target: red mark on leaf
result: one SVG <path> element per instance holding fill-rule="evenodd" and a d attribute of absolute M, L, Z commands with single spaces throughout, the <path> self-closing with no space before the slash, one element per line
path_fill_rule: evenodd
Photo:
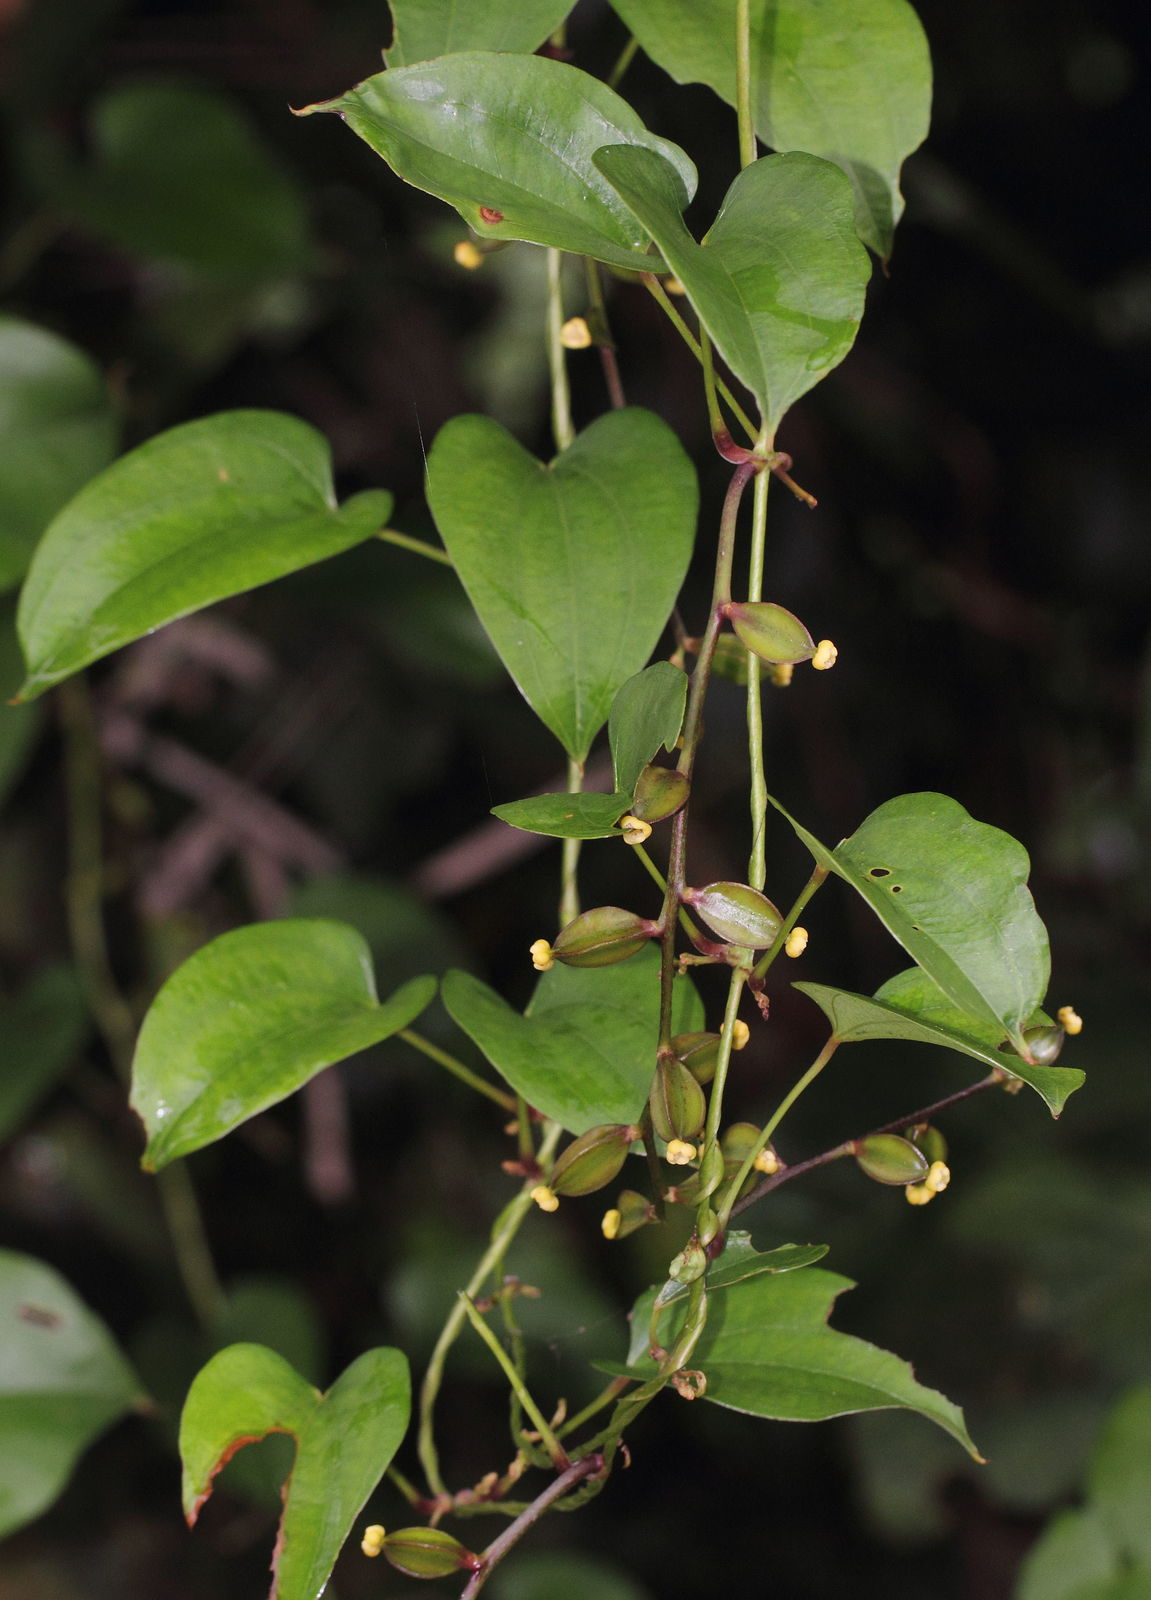
<path fill-rule="evenodd" d="M 190 1509 L 186 1514 L 186 1521 L 189 1528 L 194 1526 L 203 1507 L 211 1497 L 216 1477 L 231 1460 L 236 1453 L 246 1445 L 258 1442 L 273 1433 L 290 1434 L 291 1430 L 278 1427 L 270 1427 L 264 1432 L 237 1436 L 229 1442 L 213 1466 L 201 1491 L 195 1498 Z"/>
<path fill-rule="evenodd" d="M 37 1306 L 29 1304 L 22 1304 L 17 1309 L 17 1314 L 20 1319 L 35 1326 L 46 1328 L 53 1328 L 59 1325 L 61 1319 L 56 1312 Z"/>
<path fill-rule="evenodd" d="M 504 221 L 504 216 L 502 212 L 496 209 L 490 207 L 482 206 L 479 211 L 480 219 L 485 223 L 489 225 L 495 225 Z"/>

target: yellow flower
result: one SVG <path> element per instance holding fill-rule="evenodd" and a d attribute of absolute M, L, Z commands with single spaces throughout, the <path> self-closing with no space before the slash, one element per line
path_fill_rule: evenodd
<path fill-rule="evenodd" d="M 605 1212 L 601 1222 L 601 1231 L 605 1239 L 614 1240 L 618 1234 L 622 1220 L 621 1212 L 616 1207 Z"/>
<path fill-rule="evenodd" d="M 456 264 L 469 271 L 474 271 L 483 265 L 484 255 L 471 240 L 461 240 L 455 245 L 453 254 Z"/>
<path fill-rule="evenodd" d="M 551 944 L 543 938 L 535 940 L 529 948 L 533 966 L 537 971 L 545 972 L 551 969 L 554 964 Z"/>
<path fill-rule="evenodd" d="M 937 1194 L 943 1192 L 948 1186 L 951 1176 L 949 1167 L 940 1159 L 932 1162 L 923 1180 L 923 1185 Z"/>
<path fill-rule="evenodd" d="M 756 1157 L 753 1166 L 754 1170 L 770 1176 L 780 1170 L 782 1164 L 774 1150 L 766 1146 Z"/>
<path fill-rule="evenodd" d="M 543 1184 L 538 1184 L 530 1192 L 530 1197 L 541 1210 L 550 1213 L 558 1210 L 559 1202 L 558 1198 L 550 1188 Z"/>
<path fill-rule="evenodd" d="M 834 666 L 838 656 L 838 649 L 830 639 L 824 639 L 819 642 L 811 659 L 811 666 L 817 670 L 826 670 Z"/>
<path fill-rule="evenodd" d="M 373 1558 L 378 1557 L 382 1550 L 386 1537 L 386 1531 L 383 1526 L 376 1524 L 365 1528 L 361 1542 L 361 1550 L 366 1557 Z"/>
<path fill-rule="evenodd" d="M 684 1166 L 692 1162 L 697 1157 L 697 1149 L 695 1145 L 687 1141 L 679 1139 L 672 1139 L 666 1146 L 666 1159 L 671 1165 Z"/>
<path fill-rule="evenodd" d="M 808 944 L 809 936 L 807 930 L 801 926 L 796 926 L 790 931 L 785 944 L 785 954 L 791 958 L 797 958 L 803 953 Z"/>
<path fill-rule="evenodd" d="M 775 687 L 785 687 L 791 684 L 794 673 L 794 666 L 791 662 L 772 665 L 769 670 L 770 680 Z"/>
<path fill-rule="evenodd" d="M 917 1206 L 922 1206 L 927 1204 L 935 1198 L 936 1191 L 925 1183 L 909 1185 L 905 1189 L 905 1196 L 908 1203 Z"/>
<path fill-rule="evenodd" d="M 650 824 L 632 815 L 627 815 L 621 819 L 620 825 L 624 841 L 632 846 L 641 845 L 650 837 L 652 829 Z"/>
<path fill-rule="evenodd" d="M 1069 1036 L 1078 1035 L 1083 1029 L 1083 1020 L 1071 1005 L 1066 1005 L 1059 1008 L 1057 1012 L 1057 1020 Z"/>
<path fill-rule="evenodd" d="M 560 332 L 560 342 L 567 349 L 576 350 L 589 348 L 593 341 L 591 331 L 585 319 L 581 315 L 568 319 L 563 325 Z"/>
<path fill-rule="evenodd" d="M 733 1024 L 732 1033 L 732 1049 L 737 1051 L 745 1048 L 750 1038 L 750 1030 L 746 1022 L 737 1018 Z"/>

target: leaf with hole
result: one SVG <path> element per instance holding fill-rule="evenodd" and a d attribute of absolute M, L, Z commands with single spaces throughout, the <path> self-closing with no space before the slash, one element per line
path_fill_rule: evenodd
<path fill-rule="evenodd" d="M 546 836 L 587 840 L 620 836 L 615 822 L 629 809 L 630 792 L 612 794 L 582 793 L 534 796 L 521 801 L 506 803 L 492 808 L 492 815 L 514 827 Z"/>
<path fill-rule="evenodd" d="M 451 971 L 442 980 L 442 999 L 451 1016 L 507 1081 L 533 1107 L 577 1135 L 602 1123 L 633 1123 L 640 1119 L 654 1070 L 659 1027 L 659 953 L 649 947 L 623 964 L 589 969 L 557 966 L 542 976 L 526 1013 L 522 1016 L 486 985 L 463 972 Z M 676 979 L 673 1028 L 682 1032 L 702 1026 L 703 1011 L 690 980 Z"/>
<path fill-rule="evenodd" d="M 840 169 L 816 157 L 797 153 L 762 158 L 743 170 L 734 181 L 703 245 L 696 242 L 682 218 L 689 196 L 675 168 L 650 149 L 616 146 L 598 150 L 594 161 L 657 244 L 667 264 L 682 283 L 710 337 L 732 371 L 754 393 L 771 435 L 790 406 L 844 359 L 856 339 L 871 261 L 855 234 L 850 186 Z"/>
<path fill-rule="evenodd" d="M 768 146 L 779 151 L 802 150 L 834 162 L 845 171 L 854 189 L 856 225 L 863 240 L 883 258 L 890 256 L 893 231 L 904 209 L 898 181 L 902 162 L 927 136 L 931 99 L 931 65 L 927 43 L 916 12 L 902 0 L 751 0 L 750 19 L 752 114 L 756 131 Z M 704 82 L 732 106 L 736 104 L 736 0 L 612 0 L 612 5 L 638 39 L 644 50 L 678 82 Z"/>
<path fill-rule="evenodd" d="M 341 922 L 299 919 L 267 922 L 232 930 L 205 945 L 178 968 L 159 991 L 143 1022 L 133 1062 L 131 1103 L 144 1122 L 148 1138 L 143 1163 L 151 1171 L 220 1138 L 248 1118 L 287 1097 L 323 1069 L 406 1028 L 430 1003 L 436 988 L 434 977 L 413 978 L 382 1003 L 378 1002 L 369 949 L 361 935 Z"/>
<path fill-rule="evenodd" d="M 393 43 L 384 55 L 390 69 L 395 69 L 451 53 L 482 51 L 534 53 L 566 18 L 574 0 L 516 0 L 513 6 L 505 0 L 436 0 L 389 0 L 394 26 Z"/>
<path fill-rule="evenodd" d="M 836 1037 L 845 1043 L 879 1039 L 899 1039 L 944 1046 L 976 1059 L 989 1068 L 1005 1069 L 1028 1084 L 1042 1097 L 1057 1118 L 1070 1094 L 1082 1085 L 1086 1074 L 1073 1067 L 1053 1067 L 1027 1062 L 1013 1051 L 1001 1051 L 1002 1030 L 960 1010 L 920 967 L 912 967 L 890 979 L 871 998 L 819 984 L 799 982 L 792 986 L 809 996 L 824 1011 Z M 1038 1008 L 1025 1022 L 1028 1027 L 1047 1023 L 1051 1020 Z"/>
<path fill-rule="evenodd" d="M 318 432 L 296 417 L 276 412 L 243 410 L 221 413 L 172 428 L 131 451 L 80 490 L 50 525 L 35 553 L 20 601 L 17 624 L 29 672 L 20 697 L 27 699 L 167 622 L 330 557 L 372 536 L 385 523 L 393 501 L 383 491 L 366 491 L 337 506 L 328 444 Z"/>
<path fill-rule="evenodd" d="M 609 719 L 609 736 L 616 789 L 631 795 L 642 771 L 662 748 L 671 752 L 678 741 L 686 707 L 688 680 L 683 669 L 665 661 L 652 664 L 623 683 L 613 699 Z"/>
<path fill-rule="evenodd" d="M 980 1459 L 966 1429 L 961 1411 L 941 1394 L 918 1383 L 909 1365 L 887 1351 L 828 1327 L 827 1319 L 836 1296 L 853 1286 L 850 1280 L 816 1266 L 797 1271 L 753 1276 L 735 1284 L 710 1302 L 707 1324 L 691 1360 L 708 1378 L 705 1399 L 734 1410 L 777 1420 L 814 1421 L 861 1411 L 898 1407 L 913 1410 L 942 1427 L 976 1459 Z M 652 1289 L 639 1299 L 632 1313 L 631 1365 L 647 1371 L 652 1365 L 647 1354 L 648 1329 L 656 1292 Z M 683 1301 L 671 1306 L 659 1323 L 659 1338 L 669 1348 L 683 1322 Z"/>
<path fill-rule="evenodd" d="M 592 163 L 593 154 L 603 145 L 639 146 L 669 164 L 687 193 L 694 194 L 697 172 L 681 148 L 648 132 L 632 108 L 602 82 L 572 66 L 539 56 L 464 52 L 374 75 L 336 99 L 306 107 L 300 114 L 335 112 L 407 182 L 453 205 L 477 234 L 488 239 L 523 240 L 593 257 L 612 265 L 644 271 L 661 270 L 661 263 L 648 253 L 648 232 Z"/>
<path fill-rule="evenodd" d="M 13 316 L 0 316 L 0 428 L 6 444 L 0 463 L 0 591 L 18 583 L 26 571 L 36 543 L 54 515 L 93 476 L 107 466 L 115 454 L 118 424 L 101 371 L 84 352 L 54 333 Z"/>
<path fill-rule="evenodd" d="M 582 761 L 610 712 L 616 692 L 647 662 L 672 609 L 690 561 L 699 496 L 694 469 L 670 428 L 651 412 L 633 407 L 603 414 L 545 467 L 496 422 L 480 416 L 455 417 L 438 433 L 428 460 L 428 499 L 441 536 L 485 629 L 525 698 L 575 761 Z"/>
<path fill-rule="evenodd" d="M 273 1350 L 257 1344 L 235 1344 L 218 1353 L 196 1376 L 185 1402 L 180 1425 L 184 1512 L 191 1526 L 212 1492 L 214 1477 L 240 1447 L 273 1433 L 292 1435 L 296 1444 L 295 1463 L 283 1491 L 283 1511 L 274 1554 L 271 1600 L 317 1600 L 324 1591 L 341 1546 L 402 1441 L 410 1414 L 410 1384 L 406 1359 L 399 1350 L 375 1347 L 356 1359 L 325 1394 L 319 1393 Z"/>
<path fill-rule="evenodd" d="M 115 1421 L 144 1402 L 137 1379 L 107 1329 L 54 1270 L 31 1256 L 0 1250 L 0 1346 L 5 1354 L 0 1369 L 0 1536 L 7 1535 L 44 1511 L 61 1493 L 82 1451 Z"/>
<path fill-rule="evenodd" d="M 848 882 L 864 899 L 896 939 L 961 1012 L 1004 1037 L 1027 1059 L 1023 1030 L 1045 996 L 1050 967 L 1047 935 L 1026 885 L 1030 861 L 1022 845 L 1002 830 L 974 820 L 958 802 L 940 794 L 928 792 L 898 797 L 882 805 L 832 851 L 825 847 L 772 799 L 819 864 Z"/>

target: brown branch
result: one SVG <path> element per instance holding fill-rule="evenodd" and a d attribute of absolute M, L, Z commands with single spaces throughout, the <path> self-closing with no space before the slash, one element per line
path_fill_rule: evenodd
<path fill-rule="evenodd" d="M 482 1564 L 471 1576 L 459 1600 L 474 1600 L 495 1567 L 551 1506 L 579 1483 L 601 1471 L 604 1464 L 602 1455 L 594 1453 L 571 1465 L 558 1475 L 482 1553 Z"/>

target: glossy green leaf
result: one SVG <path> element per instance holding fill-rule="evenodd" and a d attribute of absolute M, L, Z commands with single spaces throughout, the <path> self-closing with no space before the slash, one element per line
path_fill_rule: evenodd
<path fill-rule="evenodd" d="M 1026 1059 L 1022 1031 L 1045 996 L 1050 968 L 1047 935 L 1026 885 L 1030 861 L 1022 845 L 1002 830 L 974 820 L 959 803 L 943 795 L 928 792 L 897 797 L 876 809 L 851 836 L 830 851 L 773 800 L 817 861 L 854 887 L 907 952 L 962 1013 L 1009 1039 Z"/>
<path fill-rule="evenodd" d="M 668 662 L 655 663 L 628 679 L 618 690 L 612 703 L 609 719 L 609 736 L 616 789 L 630 796 L 644 767 L 650 763 L 661 748 L 672 751 L 678 741 L 685 713 L 688 682 L 686 672 Z"/>
<path fill-rule="evenodd" d="M 749 1232 L 733 1229 L 728 1235 L 723 1251 L 708 1269 L 707 1284 L 709 1291 L 724 1289 L 764 1273 L 777 1273 L 794 1271 L 814 1264 L 826 1255 L 829 1247 L 825 1245 L 782 1245 L 765 1252 L 756 1251 Z M 661 1294 L 662 1303 L 666 1306 L 687 1295 L 691 1286 L 668 1282 Z M 647 1331 L 633 1328 L 633 1359 L 640 1360 L 646 1349 Z"/>
<path fill-rule="evenodd" d="M 369 950 L 359 932 L 339 922 L 300 919 L 267 922 L 232 930 L 211 941 L 182 964 L 159 991 L 143 1022 L 134 1057 L 131 1103 L 143 1120 L 148 1137 L 143 1164 L 152 1171 L 221 1137 L 242 1122 L 291 1094 L 318 1072 L 408 1026 L 430 1002 L 436 989 L 433 977 L 413 978 L 381 1004 L 377 998 Z"/>
<path fill-rule="evenodd" d="M 0 1250 L 0 1506 L 0 1536 L 6 1535 L 44 1511 L 63 1489 L 79 1456 L 98 1435 L 142 1400 L 138 1382 L 106 1328 L 53 1269 L 29 1256 Z"/>
<path fill-rule="evenodd" d="M 583 761 L 621 686 L 645 664 L 661 633 L 683 581 L 693 544 L 698 494 L 695 472 L 672 430 L 651 412 L 631 407 L 602 415 L 548 466 L 543 466 L 498 424 L 482 416 L 457 416 L 439 431 L 428 460 L 428 497 L 439 531 L 483 625 L 525 698 L 574 759 Z"/>
<path fill-rule="evenodd" d="M 926 38 L 913 8 L 902 0 L 750 0 L 753 117 L 758 134 L 773 150 L 802 150 L 839 164 L 852 181 L 859 234 L 882 258 L 890 255 L 893 230 L 904 209 L 898 183 L 901 163 L 926 137 L 930 113 L 931 67 Z M 732 106 L 736 102 L 736 0 L 612 0 L 613 6 L 639 40 L 646 52 L 679 82 L 705 82 Z"/>
<path fill-rule="evenodd" d="M 395 69 L 443 55 L 468 51 L 491 51 L 531 53 L 538 49 L 564 20 L 575 0 L 517 0 L 510 5 L 504 0 L 388 0 L 394 21 L 394 41 L 384 55 L 389 67 Z"/>
<path fill-rule="evenodd" d="M 1143 1384 L 1128 1391 L 1111 1411 L 1095 1451 L 1088 1476 L 1088 1499 L 1108 1530 L 1112 1542 L 1122 1557 L 1151 1570 L 1151 1524 L 1148 1520 L 1148 1507 L 1151 1503 L 1151 1385 Z"/>
<path fill-rule="evenodd" d="M 658 270 L 661 264 L 647 253 L 648 233 L 592 163 L 593 154 L 603 145 L 641 146 L 668 162 L 688 195 L 695 193 L 695 168 L 680 148 L 649 133 L 631 107 L 603 83 L 572 66 L 538 56 L 467 52 L 372 76 L 339 98 L 305 108 L 305 113 L 336 112 L 407 182 L 452 204 L 475 232 L 485 238 L 526 240 L 639 270 Z"/>
<path fill-rule="evenodd" d="M 639 1121 L 654 1071 L 659 1009 L 659 958 L 655 949 L 646 949 L 623 964 L 588 969 L 557 966 L 542 976 L 526 1014 L 521 1016 L 487 985 L 460 971 L 445 974 L 441 998 L 452 1017 L 512 1087 L 529 1103 L 576 1135 L 601 1123 L 629 1123 Z M 702 1009 L 690 981 L 677 979 L 674 1030 L 683 1031 L 702 1026 Z"/>
<path fill-rule="evenodd" d="M 871 998 L 823 985 L 801 982 L 793 986 L 813 999 L 825 1013 L 835 1035 L 845 1043 L 871 1039 L 899 1039 L 945 1046 L 978 1060 L 989 1068 L 1007 1069 L 1039 1092 L 1054 1116 L 1058 1116 L 1069 1095 L 1084 1083 L 1085 1073 L 1073 1067 L 1043 1066 L 1026 1062 L 1015 1053 L 999 1050 L 1003 1031 L 959 1010 L 921 968 L 913 967 L 891 979 Z M 1038 1010 L 1026 1022 L 1035 1026 L 1050 1020 Z"/>
<path fill-rule="evenodd" d="M 74 972 L 68 967 L 55 967 L 44 970 L 16 996 L 0 999 L 0 1126 L 0 1141 L 12 1133 L 36 1103 L 70 1065 L 88 1027 L 88 1013 Z"/>
<path fill-rule="evenodd" d="M 510 825 L 523 830 L 553 837 L 583 839 L 596 839 L 619 835 L 615 823 L 629 809 L 630 791 L 612 794 L 584 793 L 536 796 L 492 808 L 492 814 Z"/>
<path fill-rule="evenodd" d="M 706 330 L 733 373 L 754 393 L 771 433 L 790 406 L 844 359 L 854 342 L 862 315 L 871 261 L 855 234 L 850 186 L 840 170 L 817 157 L 796 153 L 761 158 L 738 174 L 702 246 L 690 234 L 681 214 L 690 198 L 676 170 L 651 150 L 614 146 L 597 151 L 594 162 L 651 235 L 671 269 L 682 282 Z"/>
<path fill-rule="evenodd" d="M 826 1321 L 836 1296 L 853 1285 L 850 1280 L 814 1266 L 797 1272 L 756 1275 L 736 1284 L 710 1302 L 707 1325 L 691 1360 L 707 1377 L 707 1400 L 735 1410 L 777 1420 L 814 1421 L 854 1412 L 895 1407 L 911 1409 L 941 1426 L 979 1460 L 959 1409 L 939 1393 L 918 1384 L 910 1367 L 891 1353 L 829 1327 Z M 650 1291 L 639 1299 L 632 1315 L 632 1347 L 629 1358 L 635 1365 L 646 1365 L 647 1333 L 655 1292 Z M 683 1316 L 682 1303 L 673 1305 L 660 1324 L 660 1340 L 671 1342 Z"/>
<path fill-rule="evenodd" d="M 29 674 L 20 694 L 26 699 L 167 622 L 338 553 L 371 536 L 387 520 L 392 498 L 381 491 L 367 491 L 336 507 L 327 442 L 305 422 L 284 413 L 246 410 L 221 413 L 170 429 L 128 453 L 85 487 L 55 518 L 36 551 L 20 601 L 18 625 Z"/>
<path fill-rule="evenodd" d="M 56 334 L 16 317 L 0 315 L 0 432 L 5 442 L 0 461 L 0 591 L 22 579 L 37 541 L 56 512 L 92 477 L 106 466 L 115 454 L 118 425 L 100 368 L 82 351 Z"/>
<path fill-rule="evenodd" d="M 275 1352 L 258 1344 L 236 1344 L 218 1353 L 197 1375 L 185 1401 L 180 1430 L 184 1511 L 191 1525 L 212 1492 L 214 1476 L 238 1448 L 271 1433 L 287 1433 L 296 1439 L 295 1465 L 284 1487 L 284 1508 L 273 1560 L 272 1600 L 319 1600 L 341 1547 L 368 1498 L 392 1460 L 406 1431 L 410 1410 L 410 1385 L 406 1359 L 400 1351 L 387 1348 L 370 1349 L 353 1362 L 325 1394 L 320 1394 Z"/>
<path fill-rule="evenodd" d="M 311 259 L 305 203 L 298 187 L 268 151 L 233 97 L 218 90 L 167 81 L 124 84 L 104 93 L 91 114 L 89 130 L 90 163 L 79 169 L 59 144 L 37 147 L 39 173 L 49 201 L 66 215 L 133 253 L 211 272 L 262 280 L 307 268 Z"/>

